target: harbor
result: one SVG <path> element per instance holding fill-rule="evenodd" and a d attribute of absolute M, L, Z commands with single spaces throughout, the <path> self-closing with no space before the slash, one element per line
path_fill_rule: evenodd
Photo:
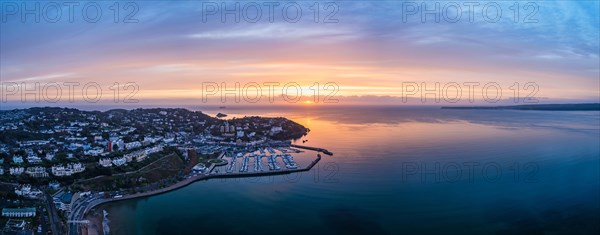
<path fill-rule="evenodd" d="M 299 166 L 290 153 L 302 153 L 302 150 L 291 148 L 296 146 L 288 147 L 263 147 L 259 148 L 255 151 L 242 152 L 224 151 L 219 154 L 218 159 L 222 159 L 229 158 L 228 164 L 221 166 L 217 166 L 217 164 L 212 164 L 204 170 L 194 171 L 183 180 L 167 187 L 152 191 L 126 195 L 119 195 L 118 197 L 104 198 L 91 198 L 79 205 L 75 205 L 69 217 L 70 221 L 83 221 L 85 216 L 94 208 L 106 203 L 144 197 L 148 197 L 165 193 L 184 187 L 198 181 L 220 178 L 238 178 L 289 174 L 309 171 L 320 161 L 322 157 L 320 153 L 316 153 L 316 158 L 303 167 Z M 81 234 L 79 230 L 80 223 L 71 223 L 69 226 L 69 234 Z M 303 146 L 306 149 L 326 153 L 322 149 Z M 265 159 L 269 165 L 269 170 L 264 169 L 262 163 Z M 236 165 L 239 159 L 241 166 L 237 170 Z M 283 163 L 284 168 L 279 166 L 279 162 Z M 217 168 L 225 168 L 226 170 L 220 170 Z M 252 162 L 249 160 L 255 158 Z"/>

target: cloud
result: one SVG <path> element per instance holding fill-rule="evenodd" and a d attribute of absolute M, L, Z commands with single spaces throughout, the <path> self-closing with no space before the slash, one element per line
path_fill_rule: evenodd
<path fill-rule="evenodd" d="M 237 39 L 241 40 L 250 39 L 295 39 L 300 40 L 310 38 L 324 40 L 335 40 L 352 39 L 358 37 L 358 33 L 348 29 L 328 27 L 308 27 L 294 24 L 278 23 L 264 25 L 258 24 L 248 25 L 244 27 L 238 27 L 231 29 L 221 29 L 198 33 L 189 35 L 190 38 L 201 39 L 210 39 L 214 40 L 223 39 Z"/>
<path fill-rule="evenodd" d="M 11 80 L 7 80 L 6 82 L 36 82 L 49 80 L 62 79 L 71 77 L 75 74 L 71 73 L 63 73 L 59 74 L 51 74 L 36 76 Z"/>

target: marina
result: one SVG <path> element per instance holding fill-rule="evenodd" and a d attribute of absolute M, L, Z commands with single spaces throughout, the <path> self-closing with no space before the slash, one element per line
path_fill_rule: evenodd
<path fill-rule="evenodd" d="M 232 174 L 236 172 L 242 173 L 280 171 L 284 169 L 297 169 L 301 167 L 295 160 L 293 154 L 305 153 L 304 151 L 288 147 L 277 147 L 267 146 L 265 147 L 227 150 L 224 155 L 220 157 L 228 162 L 227 166 L 218 167 L 217 169 L 209 171 L 209 174 L 219 174 L 219 172 L 224 172 L 228 174 Z M 264 164 L 267 164 L 268 169 L 264 168 Z"/>

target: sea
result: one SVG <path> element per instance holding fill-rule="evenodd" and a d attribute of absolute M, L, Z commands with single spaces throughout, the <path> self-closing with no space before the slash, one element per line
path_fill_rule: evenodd
<path fill-rule="evenodd" d="M 214 179 L 199 181 L 180 189 L 160 195 L 106 204 L 97 209 L 107 211 L 111 234 L 351 234 L 598 234 L 600 227 L 600 112 L 489 110 L 451 110 L 438 107 L 372 106 L 328 106 L 307 105 L 296 107 L 210 107 L 194 106 L 186 108 L 211 114 L 224 113 L 230 118 L 248 116 L 286 117 L 309 128 L 309 134 L 294 143 L 323 148 L 335 153 L 331 156 L 325 155 L 310 171 L 285 175 L 232 179 Z M 307 151 L 294 157 L 301 163 L 314 160 L 316 152 Z"/>

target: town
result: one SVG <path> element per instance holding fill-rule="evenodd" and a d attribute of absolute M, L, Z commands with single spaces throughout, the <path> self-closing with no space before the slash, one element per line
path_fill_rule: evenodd
<path fill-rule="evenodd" d="M 200 178 L 220 173 L 234 175 L 231 170 L 237 158 L 243 159 L 243 165 L 238 174 L 262 174 L 263 169 L 260 161 L 268 159 L 269 171 L 290 172 L 308 169 L 299 167 L 289 153 L 303 151 L 292 147 L 291 141 L 307 134 L 310 130 L 286 118 L 243 117 L 225 120 L 207 115 L 201 112 L 184 109 L 147 109 L 96 111 L 85 111 L 67 108 L 51 108 L 47 107 L 0 111 L 0 191 L 2 214 L 2 231 L 6 234 L 29 233 L 80 234 L 77 225 L 93 203 L 101 203 L 108 200 L 150 194 L 179 187 Z M 254 158 L 254 172 L 248 172 L 249 158 Z M 277 162 L 278 156 L 287 169 L 282 170 Z M 267 157 L 265 150 L 271 154 Z"/>

